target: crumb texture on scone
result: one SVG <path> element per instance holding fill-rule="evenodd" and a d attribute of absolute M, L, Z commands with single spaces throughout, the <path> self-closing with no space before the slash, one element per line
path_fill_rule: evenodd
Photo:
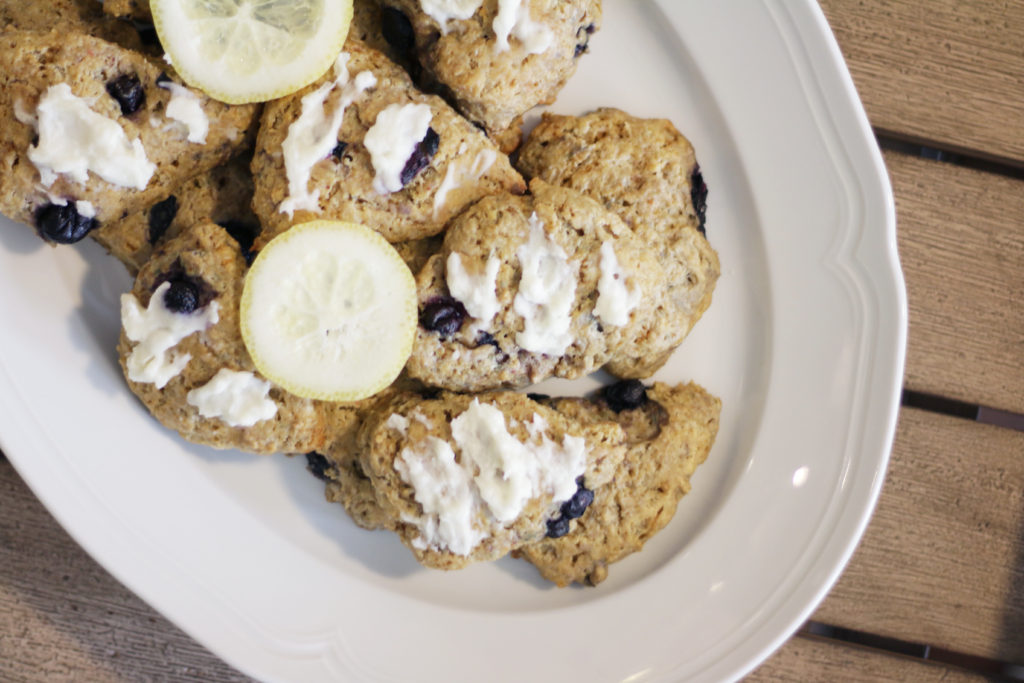
<path fill-rule="evenodd" d="M 252 166 L 256 185 L 254 208 L 264 227 L 257 248 L 295 224 L 316 218 L 353 221 L 375 229 L 391 243 L 419 239 L 440 233 L 448 221 L 470 203 L 488 194 L 525 191 L 525 185 L 504 154 L 482 133 L 438 97 L 418 92 L 406 73 L 378 51 L 349 40 L 337 66 L 316 83 L 295 94 L 267 104 L 263 115 Z"/>
<path fill-rule="evenodd" d="M 594 490 L 594 500 L 583 515 L 572 522 L 567 534 L 559 538 L 546 538 L 517 550 L 516 555 L 534 563 L 543 577 L 561 586 L 577 583 L 595 586 L 607 577 L 608 565 L 642 549 L 644 544 L 672 520 L 680 499 L 691 489 L 690 479 L 697 467 L 706 460 L 718 431 L 721 401 L 696 384 L 671 386 L 656 382 L 647 392 L 647 398 L 641 405 L 616 412 L 605 402 L 588 402 L 577 399 L 555 400 L 553 407 L 580 420 L 616 420 L 626 432 L 628 448 L 611 480 Z"/>
<path fill-rule="evenodd" d="M 50 34 L 10 31 L 0 34 L 0 71 L 5 82 L 0 94 L 0 211 L 17 221 L 35 226 L 46 240 L 75 242 L 97 226 L 125 218 L 167 196 L 175 186 L 228 160 L 249 146 L 258 109 L 255 105 L 229 106 L 179 84 L 171 73 L 136 53 L 88 35 L 57 31 Z"/>
<path fill-rule="evenodd" d="M 179 432 L 184 439 L 217 448 L 235 448 L 260 454 L 313 451 L 323 446 L 325 425 L 322 404 L 290 394 L 259 376 L 241 338 L 239 304 L 247 265 L 238 245 L 225 229 L 211 222 L 200 222 L 160 246 L 140 270 L 131 292 L 122 296 L 122 329 L 118 347 L 119 360 L 131 390 L 160 423 Z"/>
<path fill-rule="evenodd" d="M 682 334 L 686 335 L 708 307 L 720 272 L 718 256 L 704 235 L 707 190 L 691 143 L 666 119 L 641 119 L 614 108 L 603 108 L 582 116 L 565 116 L 545 113 L 518 152 L 517 167 L 527 176 L 579 191 L 595 199 L 622 218 L 644 242 L 658 249 L 668 276 L 666 283 L 672 300 L 689 322 Z M 641 377 L 652 374 L 668 357 L 638 356 L 616 359 L 607 369 L 622 377 Z"/>
<path fill-rule="evenodd" d="M 673 349 L 688 322 L 666 296 L 666 274 L 654 251 L 635 237 L 619 218 L 594 200 L 570 189 L 552 186 L 538 180 L 531 183 L 529 195 L 488 196 L 467 209 L 449 224 L 441 251 L 430 258 L 418 277 L 420 324 L 408 368 L 411 375 L 430 385 L 457 391 L 475 391 L 504 387 L 521 387 L 552 376 L 572 379 L 593 371 L 620 357 L 659 357 Z"/>
<path fill-rule="evenodd" d="M 24 30 L 46 33 L 56 29 L 95 36 L 130 49 L 141 49 L 140 35 L 128 22 L 118 21 L 104 12 L 105 4 L 94 0 L 0 0 L 0 30 Z"/>

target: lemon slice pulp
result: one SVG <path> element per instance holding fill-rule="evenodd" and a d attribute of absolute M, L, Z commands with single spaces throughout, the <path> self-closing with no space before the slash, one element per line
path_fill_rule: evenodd
<path fill-rule="evenodd" d="M 410 355 L 417 322 L 416 288 L 412 274 L 395 249 L 377 233 L 361 225 L 337 221 L 317 220 L 295 226 L 266 244 L 246 275 L 240 306 L 241 335 L 259 373 L 296 395 L 324 400 L 349 401 L 372 395 L 394 382 Z"/>
<path fill-rule="evenodd" d="M 219 100 L 234 104 L 265 101 L 292 93 L 313 82 L 327 70 L 341 51 L 352 17 L 353 0 L 151 0 L 151 8 L 157 33 L 171 63 L 185 81 Z"/>

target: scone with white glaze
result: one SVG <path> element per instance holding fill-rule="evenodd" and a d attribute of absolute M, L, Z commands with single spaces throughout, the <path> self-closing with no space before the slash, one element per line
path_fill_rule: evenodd
<path fill-rule="evenodd" d="M 457 569 L 474 562 L 497 559 L 518 547 L 545 537 L 548 520 L 557 517 L 582 487 L 590 490 L 607 482 L 624 454 L 624 433 L 614 422 L 579 424 L 519 393 L 499 392 L 474 396 L 444 393 L 433 399 L 414 394 L 400 394 L 376 407 L 363 422 L 358 435 L 361 470 L 370 480 L 379 507 L 394 520 L 394 529 L 419 562 L 432 568 Z"/>
<path fill-rule="evenodd" d="M 637 239 L 618 217 L 581 193 L 534 181 L 527 196 L 506 195 L 487 197 L 467 209 L 448 226 L 441 251 L 429 260 L 417 279 L 420 317 L 413 353 L 407 366 L 410 375 L 430 385 L 459 392 L 525 386 L 551 376 L 573 378 L 594 371 L 616 358 L 662 355 L 678 337 L 682 320 L 666 295 L 666 275 L 654 251 Z"/>
<path fill-rule="evenodd" d="M 413 51 L 426 74 L 436 82 L 464 115 L 496 136 L 509 129 L 519 117 L 534 106 L 553 102 L 558 92 L 575 70 L 578 59 L 586 51 L 590 36 L 599 28 L 602 14 L 599 0 L 380 0 L 381 5 L 405 16 L 411 27 L 414 40 Z"/>
<path fill-rule="evenodd" d="M 527 176 L 582 192 L 603 203 L 605 207 L 617 214 L 644 242 L 659 250 L 672 300 L 688 322 L 676 343 L 680 342 L 708 308 L 720 271 L 719 258 L 705 236 L 707 189 L 691 143 L 669 120 L 637 118 L 617 109 L 603 108 L 582 116 L 565 116 L 545 113 L 518 153 L 517 167 Z M 622 377 L 644 377 L 654 372 L 668 356 L 641 356 L 615 360 L 607 369 Z"/>
<path fill-rule="evenodd" d="M 61 243 L 76 242 L 100 225 L 118 221 L 155 203 L 184 181 L 217 166 L 247 147 L 257 112 L 256 105 L 229 106 L 185 87 L 143 56 L 94 37 L 62 31 L 47 34 L 11 30 L 0 35 L 0 71 L 5 82 L 0 94 L 0 212 L 16 221 L 34 226 L 45 240 Z"/>
<path fill-rule="evenodd" d="M 478 198 L 500 192 L 522 192 L 526 186 L 507 158 L 488 138 L 438 97 L 419 93 L 403 70 L 380 53 L 350 40 L 333 69 L 319 81 L 291 96 L 268 103 L 263 116 L 252 165 L 256 186 L 253 206 L 264 227 L 256 248 L 298 223 L 316 218 L 354 221 L 379 231 L 390 243 L 418 239 L 438 234 L 452 217 Z"/>
<path fill-rule="evenodd" d="M 595 585 L 607 578 L 609 565 L 641 550 L 645 543 L 671 521 L 681 498 L 691 489 L 690 477 L 708 456 L 718 432 L 721 401 L 696 384 L 669 385 L 658 382 L 646 390 L 638 380 L 628 380 L 606 388 L 602 397 L 593 401 L 573 398 L 553 399 L 547 403 L 559 412 L 583 423 L 604 423 L 610 420 L 621 426 L 626 434 L 627 452 L 608 481 L 595 487 L 591 504 L 577 517 L 552 525 L 552 533 L 537 542 L 517 549 L 513 554 L 534 563 L 544 578 L 562 586 L 572 583 Z"/>
<path fill-rule="evenodd" d="M 236 448 L 254 453 L 307 452 L 323 447 L 325 424 L 321 404 L 289 393 L 259 375 L 242 341 L 239 318 L 239 303 L 247 266 L 237 242 L 223 228 L 211 222 L 200 222 L 158 247 L 139 272 L 131 292 L 121 296 L 122 330 L 117 352 L 129 387 L 158 421 L 190 441 L 218 448 Z"/>

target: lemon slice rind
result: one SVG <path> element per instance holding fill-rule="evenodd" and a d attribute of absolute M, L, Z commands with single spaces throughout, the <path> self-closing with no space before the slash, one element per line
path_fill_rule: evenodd
<path fill-rule="evenodd" d="M 171 65 L 188 84 L 225 103 L 238 104 L 269 101 L 295 92 L 315 81 L 329 69 L 343 48 L 353 13 L 353 0 L 312 0 L 270 3 L 243 2 L 237 12 L 228 11 L 236 3 L 189 0 L 150 0 L 154 26 Z M 257 10 L 250 9 L 257 4 L 262 6 Z"/>
<path fill-rule="evenodd" d="M 332 401 L 353 401 L 370 396 L 390 385 L 400 373 L 411 352 L 417 321 L 416 286 L 411 272 L 392 246 L 375 231 L 357 224 L 335 221 L 317 220 L 295 226 L 263 247 L 246 276 L 240 306 L 241 335 L 249 354 L 260 373 L 289 392 L 302 397 Z"/>

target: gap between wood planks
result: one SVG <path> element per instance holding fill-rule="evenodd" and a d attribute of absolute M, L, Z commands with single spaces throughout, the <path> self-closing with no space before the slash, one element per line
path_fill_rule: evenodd
<path fill-rule="evenodd" d="M 1003 681 L 1024 681 L 1024 666 L 957 652 L 847 628 L 837 627 L 814 621 L 807 621 L 800 630 L 799 635 L 827 642 L 833 641 L 938 664 L 961 669 Z"/>

